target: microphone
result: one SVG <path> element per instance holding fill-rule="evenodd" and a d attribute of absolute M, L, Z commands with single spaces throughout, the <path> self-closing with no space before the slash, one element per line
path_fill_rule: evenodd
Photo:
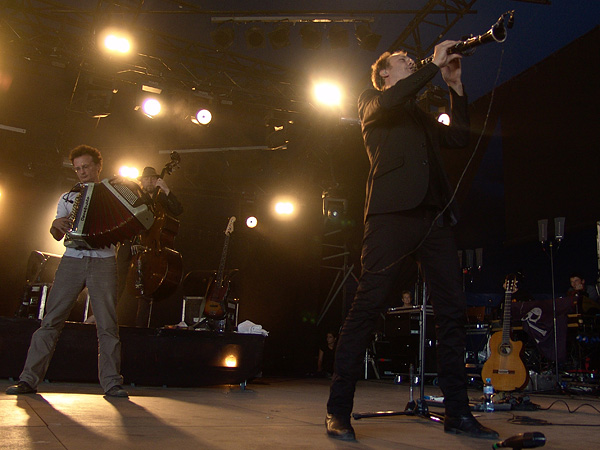
<path fill-rule="evenodd" d="M 539 432 L 526 432 L 511 437 L 503 441 L 493 444 L 493 449 L 504 448 L 511 448 L 515 449 L 532 448 L 540 447 L 545 445 L 546 439 L 543 433 Z"/>

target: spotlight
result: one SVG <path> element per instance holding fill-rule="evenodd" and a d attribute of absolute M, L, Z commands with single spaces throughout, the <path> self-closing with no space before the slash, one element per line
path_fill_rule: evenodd
<path fill-rule="evenodd" d="M 345 48 L 349 46 L 348 30 L 341 25 L 337 24 L 333 24 L 329 30 L 328 34 L 328 38 L 331 48 L 332 49 Z"/>
<path fill-rule="evenodd" d="M 347 207 L 347 200 L 339 198 L 333 198 L 325 197 L 323 204 L 323 213 L 325 217 L 331 219 L 335 219 L 340 218 L 345 215 Z"/>
<path fill-rule="evenodd" d="M 356 28 L 355 35 L 359 43 L 359 46 L 364 49 L 370 51 L 375 51 L 381 39 L 381 35 L 376 34 L 372 32 L 368 24 L 362 23 L 364 24 L 359 24 Z"/>
<path fill-rule="evenodd" d="M 317 101 L 324 104 L 329 106 L 333 106 L 340 105 L 341 101 L 341 92 L 338 86 L 331 83 L 323 82 L 315 85 L 314 90 L 314 95 Z"/>
<path fill-rule="evenodd" d="M 211 37 L 214 45 L 220 50 L 225 50 L 230 47 L 233 43 L 234 39 L 234 31 L 232 27 L 227 26 L 221 26 L 215 30 L 211 32 Z"/>
<path fill-rule="evenodd" d="M 98 45 L 102 47 L 104 50 L 114 54 L 119 54 L 123 55 L 131 52 L 132 44 L 130 36 L 125 32 L 115 27 L 109 27 L 98 34 Z"/>
<path fill-rule="evenodd" d="M 275 27 L 275 29 L 268 34 L 269 40 L 273 49 L 278 49 L 283 48 L 290 45 L 289 35 L 290 29 L 290 25 L 286 23 L 284 24 L 280 24 Z"/>
<path fill-rule="evenodd" d="M 200 125 L 207 125 L 211 122 L 212 118 L 212 115 L 210 111 L 205 109 L 199 109 L 196 114 L 191 120 L 194 123 Z"/>
<path fill-rule="evenodd" d="M 265 37 L 263 29 L 259 27 L 253 26 L 246 31 L 245 35 L 248 48 L 260 48 L 264 47 L 265 41 Z"/>
<path fill-rule="evenodd" d="M 139 171 L 137 168 L 133 167 L 126 166 L 122 166 L 119 170 L 119 175 L 126 178 L 136 179 L 139 175 Z"/>
<path fill-rule="evenodd" d="M 153 98 L 149 98 L 144 100 L 141 107 L 142 111 L 148 116 L 152 118 L 156 116 L 160 113 L 162 108 L 160 103 L 157 99 Z"/>
<path fill-rule="evenodd" d="M 450 116 L 446 113 L 442 113 L 437 117 L 437 121 L 447 126 L 451 125 L 450 124 Z"/>
<path fill-rule="evenodd" d="M 347 210 L 347 199 L 341 197 L 340 193 L 338 189 L 334 187 L 329 190 L 322 193 L 323 207 L 323 216 L 327 219 L 336 219 L 344 216 Z"/>
<path fill-rule="evenodd" d="M 289 216 L 293 214 L 295 209 L 293 203 L 289 201 L 280 201 L 276 203 L 274 208 L 276 213 L 281 216 Z"/>
<path fill-rule="evenodd" d="M 111 33 L 106 36 L 104 40 L 104 44 L 106 49 L 112 52 L 124 54 L 128 53 L 131 49 L 131 45 L 129 41 L 126 37 L 116 35 Z"/>
<path fill-rule="evenodd" d="M 317 49 L 320 47 L 322 40 L 322 33 L 316 29 L 314 25 L 306 24 L 301 28 L 300 33 L 302 40 L 302 47 L 310 49 Z"/>
<path fill-rule="evenodd" d="M 251 216 L 246 219 L 246 224 L 248 228 L 254 228 L 257 226 L 258 222 L 257 218 L 253 216 Z"/>
<path fill-rule="evenodd" d="M 227 367 L 237 367 L 237 358 L 235 355 L 229 354 L 224 360 L 224 366 Z"/>
<path fill-rule="evenodd" d="M 270 150 L 277 150 L 286 149 L 289 142 L 289 134 L 288 129 L 284 126 L 276 127 L 267 137 L 267 145 Z"/>

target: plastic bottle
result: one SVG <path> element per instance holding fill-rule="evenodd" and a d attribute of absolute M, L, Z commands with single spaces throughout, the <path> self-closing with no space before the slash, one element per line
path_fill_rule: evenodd
<path fill-rule="evenodd" d="M 484 412 L 494 412 L 494 406 L 492 397 L 494 393 L 494 388 L 491 382 L 491 378 L 486 378 L 485 383 L 483 388 L 484 400 Z"/>

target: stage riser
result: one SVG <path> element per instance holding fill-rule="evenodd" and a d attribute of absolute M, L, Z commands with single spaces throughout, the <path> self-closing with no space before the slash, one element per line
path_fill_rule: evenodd
<path fill-rule="evenodd" d="M 126 384 L 132 383 L 149 386 L 171 386 L 188 387 L 224 384 L 238 384 L 254 377 L 261 372 L 264 341 L 265 337 L 261 335 L 201 331 L 120 327 L 120 334 L 122 345 L 122 373 Z M 97 342 L 95 325 L 67 322 L 57 345 L 55 353 L 45 378 L 51 381 L 84 382 L 97 382 Z M 31 319 L 0 317 L 0 378 L 18 378 L 24 364 L 31 336 L 39 326 L 39 322 Z M 238 367 L 232 368 L 223 366 L 227 355 L 236 355 Z"/>

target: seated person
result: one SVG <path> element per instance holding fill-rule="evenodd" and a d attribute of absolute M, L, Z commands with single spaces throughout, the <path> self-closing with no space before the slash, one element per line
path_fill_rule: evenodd
<path fill-rule="evenodd" d="M 577 312 L 582 312 L 588 314 L 596 314 L 600 313 L 600 302 L 597 290 L 595 286 L 586 286 L 584 277 L 579 273 L 577 272 L 570 275 L 570 284 L 571 286 L 567 292 L 567 296 L 576 299 L 575 305 Z"/>

